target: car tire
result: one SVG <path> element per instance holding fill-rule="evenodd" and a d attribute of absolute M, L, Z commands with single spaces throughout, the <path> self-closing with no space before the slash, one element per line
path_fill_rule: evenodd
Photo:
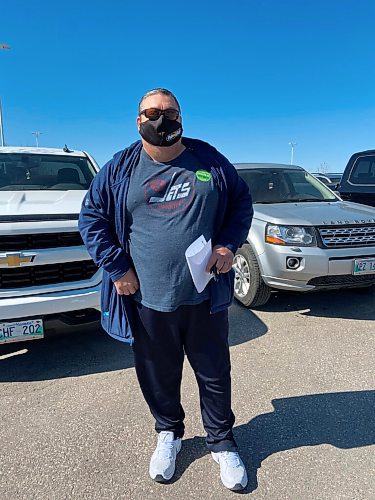
<path fill-rule="evenodd" d="M 245 306 L 250 308 L 265 305 L 269 299 L 271 294 L 271 288 L 265 284 L 262 278 L 256 256 L 251 248 L 249 244 L 244 244 L 237 252 L 234 258 L 234 262 L 233 267 L 235 271 L 235 288 L 234 292 L 235 298 Z"/>

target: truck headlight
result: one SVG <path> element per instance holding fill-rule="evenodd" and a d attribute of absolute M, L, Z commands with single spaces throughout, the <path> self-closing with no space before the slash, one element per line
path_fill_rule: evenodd
<path fill-rule="evenodd" d="M 265 241 L 271 244 L 293 246 L 293 245 L 302 246 L 316 246 L 317 242 L 314 228 L 310 227 L 294 226 L 284 226 L 269 224 L 266 227 Z"/>

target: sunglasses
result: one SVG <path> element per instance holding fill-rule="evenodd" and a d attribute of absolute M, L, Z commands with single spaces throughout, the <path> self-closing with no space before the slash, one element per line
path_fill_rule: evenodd
<path fill-rule="evenodd" d="M 180 115 L 180 111 L 176 110 L 172 108 L 163 110 L 156 108 L 149 108 L 140 112 L 140 115 L 144 114 L 146 118 L 152 121 L 158 120 L 163 113 L 165 117 L 170 120 L 177 120 Z"/>

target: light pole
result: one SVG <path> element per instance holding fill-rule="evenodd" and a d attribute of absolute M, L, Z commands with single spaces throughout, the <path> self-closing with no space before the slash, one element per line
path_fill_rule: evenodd
<path fill-rule="evenodd" d="M 3 122 L 2 109 L 1 96 L 0 98 L 0 130 L 1 146 L 4 147 L 4 135 Z"/>
<path fill-rule="evenodd" d="M 39 136 L 42 135 L 42 132 L 38 131 L 34 131 L 36 132 L 32 132 L 32 135 L 36 136 L 35 137 L 36 142 L 36 146 L 39 147 Z"/>
<path fill-rule="evenodd" d="M 297 144 L 298 143 L 290 142 L 289 143 L 290 147 L 291 145 L 291 157 L 290 164 L 293 164 L 294 158 L 294 148 Z"/>
<path fill-rule="evenodd" d="M 4 135 L 3 118 L 2 111 L 1 96 L 0 98 L 0 132 L 1 146 L 4 147 Z M 10 49 L 10 46 L 4 44 L 0 44 L 0 49 Z"/>

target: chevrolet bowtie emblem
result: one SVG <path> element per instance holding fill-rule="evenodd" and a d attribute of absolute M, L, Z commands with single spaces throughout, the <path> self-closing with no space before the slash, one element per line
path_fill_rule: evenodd
<path fill-rule="evenodd" d="M 9 268 L 10 267 L 20 267 L 22 263 L 30 263 L 34 261 L 35 255 L 25 255 L 21 252 L 22 253 L 8 253 L 0 255 L 0 264 L 7 264 Z"/>

